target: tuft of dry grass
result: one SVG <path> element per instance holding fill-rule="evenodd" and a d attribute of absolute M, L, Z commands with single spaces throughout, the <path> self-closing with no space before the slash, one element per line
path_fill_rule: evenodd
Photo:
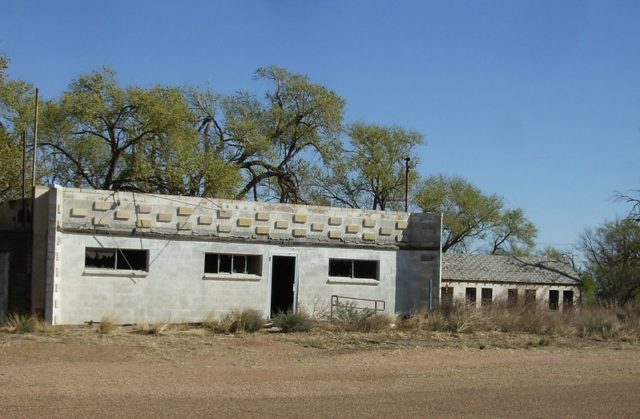
<path fill-rule="evenodd" d="M 146 324 L 142 323 L 144 324 L 139 324 L 134 326 L 132 330 L 133 333 L 143 334 L 150 335 L 160 335 L 164 333 L 169 327 L 169 323 L 160 323 Z"/>
<path fill-rule="evenodd" d="M 112 334 L 115 329 L 115 317 L 110 314 L 105 314 L 101 319 L 96 330 L 99 334 L 103 335 Z"/>
<path fill-rule="evenodd" d="M 202 326 L 206 329 L 216 333 L 222 333 L 226 334 L 244 332 L 255 333 L 264 327 L 265 321 L 260 311 L 252 309 L 247 309 L 240 311 L 235 309 L 218 320 L 210 313 L 202 322 Z"/>
<path fill-rule="evenodd" d="M 19 333 L 19 334 L 40 332 L 46 330 L 48 326 L 42 319 L 35 314 L 29 314 L 11 313 L 5 321 L 5 329 L 11 333 Z"/>

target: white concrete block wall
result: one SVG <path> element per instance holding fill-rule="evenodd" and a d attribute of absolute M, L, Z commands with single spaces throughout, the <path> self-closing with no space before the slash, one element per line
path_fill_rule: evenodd
<path fill-rule="evenodd" d="M 348 284 L 331 282 L 328 273 L 330 258 L 345 258 L 345 249 L 337 248 L 290 247 L 255 243 L 231 243 L 102 236 L 64 232 L 59 239 L 59 253 L 61 257 L 58 263 L 62 280 L 59 285 L 59 303 L 57 323 L 62 324 L 80 324 L 90 321 L 98 321 L 105 315 L 113 315 L 118 323 L 164 322 L 198 322 L 210 314 L 219 317 L 234 309 L 254 308 L 262 311 L 266 317 L 270 314 L 271 255 L 296 255 L 298 266 L 298 306 L 316 314 L 329 308 L 331 295 L 385 300 L 387 312 L 392 313 L 396 310 L 396 252 L 391 250 L 349 249 L 348 257 L 354 259 L 377 260 L 379 264 L 379 280 L 374 284 Z M 117 271 L 103 270 L 105 274 L 95 275 L 95 269 L 84 269 L 85 247 L 96 247 L 149 250 L 149 273 L 143 276 L 126 276 Z M 262 275 L 259 280 L 203 279 L 205 252 L 262 255 Z"/>

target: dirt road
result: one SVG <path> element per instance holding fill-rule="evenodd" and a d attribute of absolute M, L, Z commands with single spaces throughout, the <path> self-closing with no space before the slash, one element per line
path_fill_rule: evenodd
<path fill-rule="evenodd" d="M 640 350 L 637 346 L 576 348 L 497 349 L 408 347 L 359 350 L 328 349 L 267 335 L 235 337 L 227 336 L 119 336 L 103 338 L 53 337 L 18 337 L 0 334 L 0 417 L 365 417 L 640 417 Z"/>

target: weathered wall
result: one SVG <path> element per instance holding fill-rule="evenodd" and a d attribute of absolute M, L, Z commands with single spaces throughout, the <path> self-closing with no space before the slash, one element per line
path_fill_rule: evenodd
<path fill-rule="evenodd" d="M 30 235 L 30 216 L 31 200 L 15 200 L 0 203 L 0 253 L 7 253 L 9 257 L 9 263 L 7 291 L 7 302 L 8 312 L 26 312 L 30 310 L 30 280 L 31 268 L 30 261 L 31 253 L 30 246 L 31 242 Z"/>
<path fill-rule="evenodd" d="M 8 313 L 8 297 L 9 273 L 9 253 L 0 253 L 0 323 L 4 320 Z"/>
<path fill-rule="evenodd" d="M 329 258 L 345 258 L 345 249 L 284 246 L 255 243 L 196 242 L 188 240 L 166 240 L 155 238 L 130 238 L 68 233 L 60 236 L 58 250 L 60 255 L 59 272 L 60 279 L 54 302 L 55 324 L 78 324 L 89 321 L 99 321 L 103 315 L 112 314 L 120 323 L 161 322 L 198 322 L 210 314 L 220 316 L 234 309 L 253 308 L 261 310 L 266 317 L 270 314 L 271 263 L 273 255 L 292 255 L 298 258 L 298 305 L 311 312 L 319 312 L 328 309 L 331 295 L 385 300 L 387 312 L 395 312 L 396 276 L 396 252 L 391 250 L 376 250 L 352 249 L 347 257 L 379 261 L 380 277 L 378 281 L 341 279 L 331 279 L 328 274 Z M 85 247 L 116 248 L 149 249 L 149 270 L 148 274 L 111 271 L 98 274 L 99 270 L 84 268 Z M 263 263 L 260 277 L 207 277 L 204 273 L 204 256 L 205 252 L 261 255 Z"/>
<path fill-rule="evenodd" d="M 331 295 L 385 300 L 387 312 L 406 311 L 438 303 L 441 219 L 439 214 L 415 214 L 307 206 L 278 204 L 56 188 L 56 202 L 49 208 L 58 217 L 48 235 L 47 298 L 51 304 L 51 322 L 68 324 L 97 321 L 105 314 L 115 315 L 119 322 L 184 322 L 200 321 L 209 314 L 220 315 L 237 308 L 258 308 L 268 315 L 270 311 L 271 255 L 296 255 L 298 264 L 297 303 L 313 313 L 328 309 Z M 85 247 L 102 247 L 111 248 L 149 249 L 149 273 L 98 272 L 84 267 Z M 204 274 L 204 256 L 206 252 L 262 255 L 262 276 L 248 278 L 207 278 Z M 379 280 L 350 280 L 329 278 L 329 258 L 344 258 L 379 261 Z"/>
<path fill-rule="evenodd" d="M 559 309 L 562 310 L 563 301 L 562 300 L 562 291 L 574 291 L 574 303 L 579 302 L 580 292 L 578 286 L 560 285 L 540 285 L 509 283 L 494 283 L 472 282 L 446 281 L 442 280 L 442 287 L 448 285 L 449 288 L 453 288 L 453 297 L 455 301 L 465 301 L 465 293 L 466 288 L 476 288 L 476 307 L 481 307 L 481 292 L 482 288 L 491 288 L 494 301 L 507 301 L 508 289 L 518 289 L 518 304 L 524 304 L 525 298 L 524 296 L 525 290 L 536 290 L 536 304 L 544 308 L 548 308 L 549 290 L 559 290 Z"/>

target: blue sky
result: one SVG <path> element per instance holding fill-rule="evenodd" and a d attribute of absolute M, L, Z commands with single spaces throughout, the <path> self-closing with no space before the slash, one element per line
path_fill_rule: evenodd
<path fill-rule="evenodd" d="M 115 69 L 122 84 L 210 85 L 220 93 L 262 89 L 251 76 L 258 67 L 274 64 L 309 76 L 314 81 L 334 90 L 347 100 L 346 118 L 419 130 L 425 137 L 419 170 L 423 176 L 439 173 L 462 176 L 486 192 L 502 195 L 509 206 L 522 208 L 539 229 L 538 243 L 569 247 L 586 228 L 625 214 L 626 205 L 612 201 L 613 192 L 640 189 L 640 1 L 314 1 L 100 1 L 12 1 L 4 2 L 0 16 L 0 50 L 11 59 L 10 76 L 35 83 L 45 97 L 57 97 L 76 76 L 108 64 Z"/>

